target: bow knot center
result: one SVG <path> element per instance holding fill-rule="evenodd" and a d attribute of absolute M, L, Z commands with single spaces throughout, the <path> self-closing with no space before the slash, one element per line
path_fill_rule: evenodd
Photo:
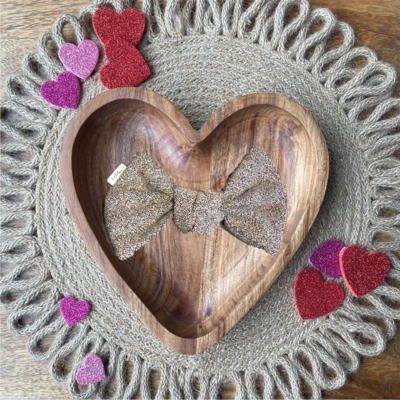
<path fill-rule="evenodd" d="M 174 223 L 179 230 L 184 233 L 199 233 L 204 234 L 217 227 L 224 218 L 224 214 L 222 211 L 223 192 L 204 192 L 187 188 L 179 187 L 174 187 L 174 215 L 173 217 Z"/>

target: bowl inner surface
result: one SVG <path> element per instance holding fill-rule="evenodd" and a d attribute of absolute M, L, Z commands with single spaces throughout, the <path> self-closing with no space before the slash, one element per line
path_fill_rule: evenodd
<path fill-rule="evenodd" d="M 162 325 L 175 335 L 185 338 L 196 338 L 205 335 L 218 327 L 236 307 L 241 305 L 260 280 L 269 274 L 275 258 L 264 251 L 247 245 L 219 227 L 206 234 L 181 234 L 170 219 L 159 233 L 129 259 L 122 262 L 114 255 L 106 237 L 103 224 L 103 203 L 110 186 L 106 180 L 121 163 L 128 164 L 137 152 L 145 150 L 152 158 L 174 181 L 177 185 L 205 191 L 216 191 L 223 188 L 229 175 L 253 146 L 260 146 L 272 160 L 286 189 L 288 197 L 288 217 L 283 236 L 291 237 L 306 211 L 308 203 L 315 190 L 316 181 L 314 171 L 317 167 L 317 154 L 310 137 L 299 120 L 286 111 L 271 105 L 253 105 L 236 112 L 223 121 L 206 137 L 197 143 L 190 141 L 176 124 L 164 113 L 150 104 L 135 99 L 120 99 L 108 103 L 89 115 L 81 127 L 75 140 L 72 151 L 73 179 L 79 201 L 96 238 L 115 269 Z M 290 243 L 282 247 L 281 252 L 290 252 Z"/>

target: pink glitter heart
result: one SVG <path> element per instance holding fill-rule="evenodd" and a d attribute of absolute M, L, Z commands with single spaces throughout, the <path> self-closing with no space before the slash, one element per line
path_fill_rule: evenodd
<path fill-rule="evenodd" d="M 106 377 L 103 363 L 101 359 L 98 355 L 94 354 L 90 354 L 85 358 L 83 366 L 77 372 L 76 377 L 76 381 L 80 384 L 85 385 L 94 384 L 103 381 Z"/>
<path fill-rule="evenodd" d="M 62 45 L 58 52 L 59 57 L 66 69 L 80 78 L 85 79 L 90 76 L 96 66 L 99 55 L 99 51 L 97 46 L 92 40 L 84 40 L 77 46 L 71 43 L 66 43 Z"/>
<path fill-rule="evenodd" d="M 325 242 L 316 248 L 309 258 L 309 261 L 313 266 L 316 269 L 324 275 L 328 277 L 335 278 L 340 278 L 342 275 L 340 268 L 339 257 L 341 251 L 344 247 L 343 243 L 338 240 L 330 240 Z"/>
<path fill-rule="evenodd" d="M 79 301 L 75 301 L 72 297 L 66 297 L 61 300 L 60 305 L 60 311 L 64 319 L 68 326 L 70 326 L 78 322 L 83 319 L 88 315 L 90 311 L 90 307 L 89 303 L 83 300 Z"/>
<path fill-rule="evenodd" d="M 73 73 L 69 72 L 62 72 L 57 78 L 56 82 L 52 81 L 44 82 L 40 89 L 40 93 L 44 100 L 55 106 L 62 108 L 71 109 L 75 109 L 79 101 L 80 93 L 80 87 L 79 82 L 77 78 Z"/>

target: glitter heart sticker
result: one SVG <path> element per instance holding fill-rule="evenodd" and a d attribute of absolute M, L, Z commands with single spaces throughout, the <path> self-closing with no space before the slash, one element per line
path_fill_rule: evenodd
<path fill-rule="evenodd" d="M 127 8 L 120 14 L 108 7 L 99 8 L 94 14 L 92 21 L 96 34 L 104 46 L 110 40 L 114 38 L 125 40 L 134 46 L 137 45 L 144 33 L 146 22 L 144 15 L 137 8 Z"/>
<path fill-rule="evenodd" d="M 90 307 L 89 303 L 83 300 L 77 301 L 71 297 L 64 297 L 60 303 L 60 312 L 68 326 L 70 326 L 82 320 L 88 315 L 90 311 Z"/>
<path fill-rule="evenodd" d="M 92 73 L 97 63 L 99 55 L 99 51 L 97 46 L 92 40 L 84 40 L 77 46 L 71 43 L 66 43 L 62 45 L 58 52 L 59 57 L 66 69 L 82 79 L 87 79 Z"/>
<path fill-rule="evenodd" d="M 90 354 L 85 358 L 83 366 L 77 371 L 76 376 L 76 381 L 80 384 L 85 385 L 94 384 L 103 381 L 106 377 L 103 363 L 101 359 L 98 355 L 94 354 Z"/>
<path fill-rule="evenodd" d="M 150 76 L 151 72 L 146 62 L 138 50 L 132 45 L 125 40 L 117 39 L 112 39 L 105 45 L 105 54 L 109 62 L 101 69 L 99 77 L 102 84 L 108 89 L 112 89 L 120 87 L 133 87 L 138 85 Z"/>
<path fill-rule="evenodd" d="M 361 297 L 372 291 L 381 284 L 389 272 L 390 268 L 390 260 L 384 253 L 376 252 L 366 254 L 363 249 L 357 246 L 344 247 L 340 254 L 340 266 L 343 277 L 349 289 L 355 297 Z"/>
<path fill-rule="evenodd" d="M 72 72 L 67 71 L 60 74 L 57 78 L 56 82 L 52 81 L 48 81 L 42 84 L 40 91 L 42 98 L 52 105 L 62 108 L 69 109 L 75 109 L 79 101 L 80 93 L 80 87 L 79 82 L 76 76 Z"/>
<path fill-rule="evenodd" d="M 340 252 L 344 247 L 343 243 L 338 240 L 330 240 L 323 243 L 315 249 L 309 258 L 310 264 L 317 270 L 324 275 L 328 277 L 335 278 L 340 278 L 342 275 L 340 268 L 339 258 Z"/>
<path fill-rule="evenodd" d="M 320 273 L 314 269 L 308 268 L 299 272 L 296 277 L 294 287 L 294 294 L 296 306 L 300 317 L 304 320 L 318 318 L 330 313 L 340 306 L 344 299 L 344 290 L 337 282 L 324 282 Z"/>

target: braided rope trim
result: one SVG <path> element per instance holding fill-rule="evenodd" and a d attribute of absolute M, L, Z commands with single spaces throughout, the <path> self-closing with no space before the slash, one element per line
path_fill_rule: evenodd
<path fill-rule="evenodd" d="M 9 100 L 1 102 L 1 133 L 5 140 L 1 148 L 2 159 L 7 166 L 0 174 L 3 185 L 0 195 L 1 216 L 0 220 L 2 265 L 9 272 L 2 276 L 1 305 L 11 311 L 8 321 L 9 330 L 18 335 L 28 335 L 28 351 L 36 360 L 50 360 L 50 373 L 55 380 L 65 383 L 75 398 L 87 398 L 95 394 L 100 398 L 130 398 L 139 393 L 144 398 L 217 398 L 224 384 L 231 382 L 236 386 L 236 399 L 274 398 L 278 390 L 285 398 L 302 398 L 305 386 L 314 398 L 321 398 L 321 390 L 336 390 L 346 382 L 346 376 L 360 368 L 359 356 L 375 356 L 384 350 L 388 339 L 394 336 L 400 309 L 392 304 L 400 300 L 400 262 L 395 253 L 400 250 L 400 161 L 393 156 L 400 148 L 400 100 L 392 97 L 397 76 L 393 67 L 378 60 L 374 52 L 367 47 L 354 47 L 355 37 L 350 26 L 337 20 L 329 10 L 310 7 L 306 0 L 256 0 L 246 7 L 243 0 L 227 0 L 221 4 L 216 0 L 187 0 L 182 9 L 180 0 L 168 0 L 163 11 L 157 0 L 143 0 L 142 9 L 149 23 L 143 44 L 150 43 L 158 37 L 172 37 L 184 35 L 226 35 L 258 43 L 295 61 L 312 75 L 335 97 L 349 118 L 358 128 L 355 134 L 363 151 L 368 174 L 366 180 L 371 194 L 369 240 L 371 249 L 385 252 L 393 263 L 387 280 L 360 302 L 343 305 L 326 319 L 325 323 L 287 354 L 266 362 L 256 370 L 228 373 L 224 375 L 209 375 L 205 372 L 185 369 L 175 370 L 167 365 L 150 365 L 144 360 L 110 344 L 83 321 L 71 327 L 66 326 L 59 312 L 59 301 L 62 297 L 45 264 L 37 239 L 35 221 L 35 188 L 43 145 L 59 111 L 40 98 L 40 84 L 50 79 L 54 80 L 64 69 L 52 47 L 59 48 L 66 41 L 61 30 L 67 24 L 72 26 L 78 43 L 89 38 L 99 43 L 91 27 L 91 18 L 96 9 L 103 6 L 114 7 L 118 13 L 132 5 L 122 0 L 108 2 L 100 0 L 82 9 L 79 18 L 66 14 L 57 19 L 52 30 L 41 35 L 37 53 L 27 54 L 22 63 L 22 75 L 13 75 L 6 79 L 6 90 Z M 82 387 L 75 382 L 75 375 L 88 351 L 98 353 L 105 362 L 107 379 L 99 384 Z M 159 369 L 161 378 L 158 390 L 151 387 L 151 372 Z M 49 336 L 54 337 L 50 346 L 43 348 L 41 343 Z M 387 241 L 375 241 L 378 233 L 386 235 Z M 288 18 L 294 6 L 299 12 L 294 18 Z M 352 65 L 362 58 L 363 66 Z M 334 37 L 341 37 L 341 42 L 335 45 Z M 395 210 L 390 214 L 385 213 L 387 209 Z M 319 23 L 320 29 L 312 30 Z"/>

